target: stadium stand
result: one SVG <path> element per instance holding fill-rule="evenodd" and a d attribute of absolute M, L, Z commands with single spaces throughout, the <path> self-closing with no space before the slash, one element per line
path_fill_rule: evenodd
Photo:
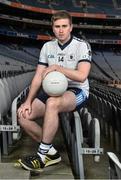
<path fill-rule="evenodd" d="M 102 145 L 102 138 L 106 139 L 110 145 L 110 150 L 114 151 L 119 158 L 119 161 L 114 154 L 108 152 L 109 162 L 106 171 L 107 173 L 109 168 L 110 178 L 120 178 L 121 171 L 120 164 L 121 140 L 121 125 L 120 121 L 121 115 L 121 74 L 120 70 L 121 64 L 121 53 L 120 49 L 121 43 L 121 39 L 120 35 L 121 25 L 120 21 L 121 17 L 121 3 L 117 0 L 112 1 L 110 0 L 105 1 L 99 0 L 96 1 L 92 0 L 79 1 L 81 0 L 72 0 L 68 1 L 64 0 L 60 1 L 56 0 L 37 0 L 39 1 L 31 0 L 30 1 L 24 0 L 0 0 L 0 65 L 0 137 L 0 161 L 11 154 L 11 147 L 18 142 L 19 142 L 22 136 L 22 131 L 17 122 L 17 117 L 16 110 L 25 99 L 29 90 L 29 86 L 35 71 L 36 65 L 38 61 L 40 49 L 45 41 L 54 37 L 50 25 L 50 17 L 54 10 L 65 9 L 69 11 L 72 14 L 74 22 L 74 27 L 73 34 L 88 41 L 91 45 L 93 54 L 92 67 L 90 74 L 90 96 L 87 103 L 79 112 L 65 113 L 60 114 L 61 126 L 63 133 L 73 174 L 75 179 L 91 178 L 91 174 L 88 178 L 89 169 L 92 165 L 86 163 L 86 156 L 89 160 L 89 155 L 92 155 L 94 162 L 100 162 L 101 156 L 106 149 Z M 98 171 L 94 165 L 93 170 Z M 94 172 L 92 177 L 96 178 Z M 103 166 L 107 163 L 106 159 Z M 104 172 L 98 169 L 102 174 Z M 103 178 L 106 179 L 107 175 Z"/>

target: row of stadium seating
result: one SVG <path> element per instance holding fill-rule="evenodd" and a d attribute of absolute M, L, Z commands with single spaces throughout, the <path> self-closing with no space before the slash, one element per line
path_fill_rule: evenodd
<path fill-rule="evenodd" d="M 37 62 L 39 54 L 39 50 L 35 48 L 34 47 L 32 52 L 32 47 L 28 47 L 24 46 L 18 46 L 17 44 L 13 44 L 9 43 L 9 44 L 5 43 L 1 43 L 0 46 L 0 100 L 0 134 L 1 138 L 0 147 L 1 150 L 0 153 L 0 159 L 1 157 L 1 152 L 3 153 L 4 154 L 8 154 L 9 152 L 9 146 L 11 146 L 14 142 L 15 136 L 12 131 L 16 130 L 13 128 L 17 128 L 17 123 L 15 119 L 13 114 L 15 113 L 16 115 L 15 107 L 15 103 L 13 103 L 14 99 L 18 96 L 21 97 L 18 99 L 22 99 L 25 96 L 27 92 L 33 76 L 35 72 L 35 66 Z M 16 103 L 16 107 L 17 109 L 17 105 Z M 14 113 L 11 112 L 13 111 Z"/>
<path fill-rule="evenodd" d="M 12 111 L 12 104 L 15 97 L 20 96 L 21 100 L 23 98 L 28 91 L 29 86 L 31 81 L 34 74 L 34 71 L 26 71 L 26 73 L 23 73 L 16 75 L 13 76 L 0 78 L 0 100 L 1 98 L 0 105 L 0 133 L 2 133 L 2 140 L 0 143 L 0 148 L 2 149 L 2 153 L 7 155 L 9 152 L 9 146 L 10 146 L 14 143 L 15 137 L 15 136 L 13 133 L 17 127 L 17 122 L 12 114 L 11 110 L 12 112 L 13 110 L 16 115 L 15 106 L 14 104 L 14 108 Z M 17 103 L 16 105 L 16 110 L 17 108 Z"/>
<path fill-rule="evenodd" d="M 88 104 L 89 111 L 95 116 L 99 119 L 101 125 L 101 129 L 106 138 L 108 138 L 111 143 L 117 152 L 120 153 L 121 149 L 121 126 L 120 122 L 121 114 L 121 102 L 120 89 L 115 90 L 115 88 L 109 87 L 107 85 L 107 89 L 106 87 L 96 83 L 92 83 L 91 88 L 90 98 Z"/>
<path fill-rule="evenodd" d="M 105 86 L 105 85 L 93 81 L 91 84 L 90 95 L 89 100 L 87 104 L 88 110 L 90 112 L 92 116 L 98 118 L 100 124 L 100 128 L 101 132 L 106 139 L 107 139 L 111 146 L 112 152 L 107 152 L 108 157 L 109 161 L 109 179 L 120 179 L 121 177 L 121 164 L 120 160 L 121 144 L 121 121 L 120 123 L 121 115 L 121 96 L 120 94 L 121 90 L 117 88 Z"/>
<path fill-rule="evenodd" d="M 57 10 L 62 9 L 66 9 L 73 12 L 77 12 L 92 13 L 98 13 L 112 15 L 121 15 L 121 13 L 119 9 L 117 8 L 120 8 L 120 2 L 116 0 L 114 4 L 111 0 L 105 1 L 101 1 L 99 0 L 95 2 L 94 0 L 89 0 L 81 1 L 77 0 L 67 1 L 66 0 L 58 1 L 56 0 L 55 2 L 51 1 L 38 1 L 30 0 L 32 1 L 22 0 L 18 0 L 20 1 L 15 0 L 11 0 L 11 2 L 14 2 L 24 4 L 33 7 L 49 9 L 53 9 Z"/>
<path fill-rule="evenodd" d="M 31 46 L 26 49 L 26 47 L 21 45 L 14 44 L 0 43 L 0 51 L 1 59 L 0 63 L 5 64 L 6 64 L 8 58 L 8 63 L 14 66 L 19 66 L 17 67 L 23 66 L 25 68 L 27 65 L 27 70 L 28 68 L 33 69 L 33 64 L 35 67 L 38 61 L 39 55 L 40 50 L 37 48 L 32 48 Z"/>
<path fill-rule="evenodd" d="M 60 116 L 61 121 L 61 125 L 66 143 L 67 148 L 70 161 L 72 165 L 72 169 L 75 177 L 77 179 L 84 179 L 85 177 L 86 171 L 85 173 L 86 165 L 83 159 L 85 155 L 93 155 L 94 162 L 99 162 L 100 160 L 100 155 L 103 154 L 103 148 L 100 148 L 100 127 L 98 119 L 92 117 L 90 113 L 89 114 L 88 109 L 83 107 L 84 108 L 81 108 L 79 112 L 75 111 L 76 112 L 66 113 L 61 113 Z"/>

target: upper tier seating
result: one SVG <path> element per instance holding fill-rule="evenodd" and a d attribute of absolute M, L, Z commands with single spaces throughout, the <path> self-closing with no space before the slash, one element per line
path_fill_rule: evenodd
<path fill-rule="evenodd" d="M 118 1 L 117 0 L 114 4 L 112 0 L 106 0 L 108 1 L 102 0 L 96 0 L 98 1 L 91 0 L 87 0 L 83 1 L 86 5 L 83 6 L 80 0 L 74 0 L 70 1 L 64 0 L 58 1 L 60 0 L 52 0 L 54 1 L 48 0 L 49 1 L 43 0 L 37 0 L 39 1 L 31 0 L 11 0 L 12 2 L 16 2 L 24 4 L 35 7 L 40 8 L 54 9 L 56 10 L 65 9 L 69 11 L 76 12 L 93 13 L 99 13 L 111 15 L 121 15 L 120 9 L 120 2 Z"/>

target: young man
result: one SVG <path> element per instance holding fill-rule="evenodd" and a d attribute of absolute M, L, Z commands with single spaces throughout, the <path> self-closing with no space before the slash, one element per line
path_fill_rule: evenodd
<path fill-rule="evenodd" d="M 80 108 L 87 99 L 89 95 L 89 86 L 87 78 L 89 74 L 91 66 L 91 49 L 89 44 L 83 40 L 78 39 L 70 35 L 73 27 L 72 23 L 72 19 L 69 13 L 65 11 L 59 11 L 53 15 L 51 20 L 52 22 L 52 28 L 56 38 L 46 43 L 45 43 L 41 50 L 38 64 L 35 75 L 32 81 L 29 93 L 25 103 L 22 104 L 18 110 L 18 119 L 19 123 L 31 137 L 40 143 L 37 154 L 32 156 L 28 156 L 24 158 L 19 160 L 19 161 L 24 168 L 30 170 L 39 170 L 44 167 L 50 165 L 60 162 L 61 158 L 57 151 L 51 143 L 58 129 L 59 123 L 59 119 L 58 114 L 61 112 L 69 112 Z M 67 90 L 62 96 L 56 97 L 50 97 L 42 90 L 41 86 L 43 78 L 51 71 L 58 71 L 64 74 L 68 79 L 68 83 L 69 85 Z M 42 129 L 34 120 L 43 116 L 43 124 Z"/>

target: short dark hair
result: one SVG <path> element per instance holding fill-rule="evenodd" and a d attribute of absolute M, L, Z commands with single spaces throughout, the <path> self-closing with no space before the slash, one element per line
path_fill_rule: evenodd
<path fill-rule="evenodd" d="M 64 10 L 60 10 L 62 11 L 56 11 L 58 12 L 54 13 L 51 19 L 52 26 L 54 22 L 59 19 L 69 19 L 70 23 L 71 26 L 72 22 L 72 18 L 70 14 L 66 11 Z"/>

